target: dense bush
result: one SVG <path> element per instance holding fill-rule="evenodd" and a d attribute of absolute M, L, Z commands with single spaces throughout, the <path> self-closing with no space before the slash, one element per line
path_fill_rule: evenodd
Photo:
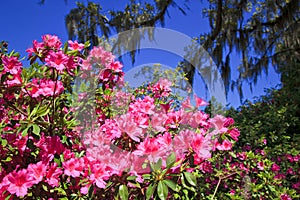
<path fill-rule="evenodd" d="M 155 83 L 149 83 L 131 91 L 124 90 L 122 64 L 115 60 L 114 56 L 99 46 L 87 53 L 88 44 L 80 44 L 70 41 L 63 46 L 61 42 L 56 36 L 44 35 L 42 42 L 34 41 L 33 47 L 28 49 L 30 63 L 30 67 L 23 67 L 18 54 L 6 50 L 6 44 L 2 43 L 0 55 L 0 91 L 0 120 L 1 141 L 0 152 L 0 199 L 167 199 L 290 199 L 299 197 L 299 151 L 283 145 L 283 154 L 277 154 L 274 150 L 276 144 L 266 136 L 259 139 L 255 144 L 250 141 L 259 134 L 256 124 L 249 119 L 249 133 L 240 132 L 234 125 L 233 118 L 217 115 L 211 118 L 198 108 L 207 104 L 196 96 L 196 106 L 192 106 L 188 97 L 181 103 L 172 93 L 170 80 L 162 79 Z M 244 132 L 243 120 L 250 116 L 244 114 L 242 118 L 237 112 L 231 112 L 238 122 Z M 233 145 L 240 140 L 237 147 Z"/>

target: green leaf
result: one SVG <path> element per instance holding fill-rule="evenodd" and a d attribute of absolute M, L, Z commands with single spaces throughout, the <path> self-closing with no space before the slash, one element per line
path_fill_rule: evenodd
<path fill-rule="evenodd" d="M 168 169 L 172 167 L 176 160 L 176 157 L 174 152 L 172 152 L 167 158 L 166 162 L 167 166 Z"/>
<path fill-rule="evenodd" d="M 168 188 L 166 184 L 165 185 L 163 181 L 159 181 L 157 191 L 158 197 L 162 200 L 166 200 L 168 195 Z"/>
<path fill-rule="evenodd" d="M 164 183 L 171 189 L 176 192 L 178 191 L 177 188 L 177 184 L 175 183 L 171 180 L 163 180 L 163 184 Z"/>
<path fill-rule="evenodd" d="M 124 200 L 128 200 L 128 195 L 129 197 L 128 190 L 128 189 L 126 185 L 121 185 L 119 188 L 119 194 L 121 199 Z"/>
<path fill-rule="evenodd" d="M 146 191 L 146 200 L 148 200 L 152 197 L 154 190 L 155 186 L 153 183 L 149 185 Z"/>
<path fill-rule="evenodd" d="M 136 180 L 137 176 L 128 176 L 127 179 L 128 181 L 132 181 Z"/>
<path fill-rule="evenodd" d="M 27 125 L 27 129 L 26 127 L 22 132 L 21 134 L 24 138 L 27 134 L 28 130 L 31 126 L 30 124 L 28 127 Z"/>
<path fill-rule="evenodd" d="M 40 127 L 38 125 L 34 124 L 32 125 L 33 127 L 33 132 L 34 134 L 39 135 L 40 131 Z"/>
<path fill-rule="evenodd" d="M 68 42 L 65 42 L 63 48 L 63 52 L 66 53 L 67 53 L 68 49 Z"/>
<path fill-rule="evenodd" d="M 151 180 L 151 174 L 144 174 L 142 175 L 143 179 L 149 180 L 150 178 Z"/>
<path fill-rule="evenodd" d="M 30 118 L 36 114 L 38 109 L 39 109 L 39 104 L 38 106 L 34 108 L 30 114 L 29 113 L 28 119 L 32 119 Z"/>
<path fill-rule="evenodd" d="M 37 112 L 37 115 L 40 116 L 44 116 L 48 114 L 50 110 L 49 111 L 48 106 L 43 106 L 45 107 L 41 107 Z"/>
<path fill-rule="evenodd" d="M 42 185 L 42 188 L 46 191 L 48 191 L 48 189 L 46 185 Z"/>
<path fill-rule="evenodd" d="M 158 163 L 153 164 L 152 167 L 154 171 L 160 170 L 162 165 L 162 159 L 161 158 L 156 162 Z"/>
<path fill-rule="evenodd" d="M 113 90 L 105 89 L 104 92 L 105 95 L 111 95 L 112 91 Z"/>
<path fill-rule="evenodd" d="M 2 139 L 1 144 L 2 142 L 2 147 L 5 147 L 7 144 L 8 143 L 6 139 Z"/>
<path fill-rule="evenodd" d="M 84 47 L 86 48 L 90 46 L 90 44 L 91 46 L 90 41 L 88 41 L 84 43 Z"/>
<path fill-rule="evenodd" d="M 196 186 L 197 182 L 196 177 L 192 174 L 189 172 L 184 172 L 184 175 L 189 184 L 193 186 Z"/>
<path fill-rule="evenodd" d="M 7 200 L 11 199 L 11 195 L 9 195 L 4 199 Z"/>
<path fill-rule="evenodd" d="M 64 189 L 62 188 L 55 188 L 54 191 L 55 189 L 58 193 L 58 194 L 62 195 L 66 195 L 66 193 Z"/>

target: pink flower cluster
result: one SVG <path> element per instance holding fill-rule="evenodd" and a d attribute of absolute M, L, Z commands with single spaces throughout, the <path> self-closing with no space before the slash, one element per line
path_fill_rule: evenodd
<path fill-rule="evenodd" d="M 60 94 L 64 91 L 64 88 L 62 82 L 58 80 L 54 81 L 53 81 L 49 79 L 38 79 L 34 78 L 30 83 L 26 85 L 26 92 L 27 90 L 30 96 L 35 98 L 41 96 L 46 96 L 44 97 L 51 96 L 52 96 Z"/>
<path fill-rule="evenodd" d="M 18 57 L 14 56 L 9 57 L 7 56 L 2 56 L 3 69 L 1 73 L 0 74 L 0 80 L 3 75 L 7 75 L 6 81 L 3 83 L 8 86 L 6 87 L 20 86 L 22 83 L 21 73 L 22 69 L 22 64 L 18 59 Z"/>
<path fill-rule="evenodd" d="M 54 69 L 61 74 L 65 71 L 71 75 L 74 75 L 74 71 L 81 61 L 82 60 L 78 53 L 84 49 L 84 45 L 80 44 L 76 41 L 68 41 L 69 47 L 75 53 L 68 54 L 61 49 L 62 44 L 60 40 L 57 36 L 48 34 L 43 36 L 42 37 L 43 42 L 39 42 L 35 40 L 33 42 L 33 47 L 29 48 L 26 50 L 29 54 L 29 59 L 32 63 L 38 58 L 49 67 Z"/>
<path fill-rule="evenodd" d="M 238 129 L 233 128 L 233 119 L 227 118 L 218 115 L 211 119 L 204 112 L 197 109 L 192 109 L 193 111 L 186 109 L 175 110 L 170 107 L 166 109 L 165 105 L 155 101 L 155 98 L 147 95 L 142 98 L 132 99 L 125 114 L 117 115 L 112 119 L 106 119 L 97 131 L 84 132 L 84 140 L 85 144 L 88 148 L 87 153 L 91 156 L 107 165 L 106 168 L 111 169 L 110 174 L 120 174 L 125 169 L 133 175 L 138 175 L 141 180 L 141 174 L 150 172 L 150 166 L 142 168 L 145 163 L 154 163 L 161 159 L 163 168 L 165 168 L 167 157 L 174 152 L 178 165 L 172 168 L 173 172 L 181 166 L 188 157 L 192 157 L 196 165 L 200 164 L 211 157 L 211 152 L 217 150 L 230 150 L 232 147 L 232 140 L 236 140 L 239 135 Z M 164 86 L 158 85 L 166 81 L 161 81 L 155 84 L 154 88 L 164 88 Z M 109 146 L 114 145 L 118 150 L 111 152 Z M 123 159 L 115 159 L 123 157 L 128 161 L 125 165 Z M 220 133 L 228 139 L 220 139 Z M 191 127 L 183 129 L 179 127 Z"/>
<path fill-rule="evenodd" d="M 0 159 L 6 162 L 1 164 L 0 179 L 0 199 L 39 195 L 43 194 L 45 198 L 57 199 L 63 196 L 70 196 L 75 194 L 79 196 L 103 194 L 103 188 L 108 189 L 108 193 L 114 193 L 114 185 L 109 190 L 108 183 L 115 184 L 126 183 L 129 188 L 142 187 L 144 193 L 149 185 L 144 175 L 152 175 L 154 165 L 161 162 L 160 171 L 165 170 L 163 177 L 180 177 L 180 173 L 198 171 L 209 176 L 218 166 L 213 166 L 209 160 L 214 154 L 223 153 L 232 149 L 234 143 L 238 140 L 240 133 L 234 126 L 233 119 L 217 115 L 212 118 L 198 108 L 208 104 L 199 97 L 195 97 L 196 107 L 192 106 L 188 97 L 179 107 L 174 106 L 171 88 L 172 84 L 168 79 L 163 79 L 131 94 L 121 91 L 116 91 L 117 86 L 122 86 L 124 76 L 121 63 L 115 60 L 114 56 L 100 47 L 93 48 L 86 60 L 81 53 L 85 45 L 69 41 L 67 50 L 61 48 L 62 44 L 57 36 L 44 35 L 41 42 L 33 41 L 33 47 L 27 50 L 31 63 L 38 59 L 42 62 L 35 73 L 24 73 L 24 79 L 25 83 L 21 86 L 22 80 L 12 82 L 22 73 L 22 66 L 17 57 L 2 56 L 3 69 L 0 76 L 5 75 L 8 87 L 20 84 L 21 89 L 16 92 L 15 98 L 11 98 L 13 106 L 5 102 L 7 98 L 0 99 L 0 109 L 1 129 L 5 132 L 0 136 L 4 142 L 0 149 Z M 85 130 L 82 126 L 77 126 L 73 116 L 77 112 L 92 113 L 93 109 L 88 110 L 70 106 L 70 93 L 67 89 L 74 75 L 78 75 L 88 82 L 90 77 L 96 77 L 98 89 L 94 99 L 96 104 L 97 121 Z M 40 112 L 42 116 L 35 116 L 32 111 L 37 104 L 47 105 L 56 111 Z M 124 105 L 127 110 L 123 112 L 116 112 L 108 109 L 113 105 Z M 231 163 L 230 167 L 244 169 L 249 172 L 249 167 L 242 163 Z M 81 103 L 86 99 L 89 93 L 85 91 L 77 96 Z M 136 185 L 126 182 L 127 176 L 135 176 Z M 243 152 L 235 156 L 240 160 L 246 160 L 247 156 Z M 274 165 L 273 170 L 277 172 L 281 169 Z M 230 159 L 224 158 L 224 163 L 230 163 Z M 170 157 L 174 156 L 174 160 L 170 164 Z M 292 168 L 289 173 L 295 173 Z M 182 184 L 180 179 L 176 184 Z M 92 70 L 98 69 L 97 74 Z M 116 98 L 111 97 L 116 94 Z"/>
<path fill-rule="evenodd" d="M 48 166 L 44 163 L 41 161 L 35 164 L 29 164 L 27 169 L 21 169 L 17 171 L 15 170 L 4 177 L 0 185 L 0 191 L 2 191 L 1 194 L 6 190 L 12 194 L 16 194 L 16 196 L 21 197 L 26 195 L 29 188 L 36 184 L 40 183 L 43 180 L 47 183 L 53 187 L 57 187 L 58 185 L 59 179 L 58 179 L 61 174 L 62 174 L 62 169 L 58 168 L 56 163 L 54 163 L 50 166 Z"/>

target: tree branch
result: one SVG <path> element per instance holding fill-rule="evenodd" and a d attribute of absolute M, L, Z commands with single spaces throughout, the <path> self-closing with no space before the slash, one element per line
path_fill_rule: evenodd
<path fill-rule="evenodd" d="M 217 10 L 216 25 L 212 33 L 204 43 L 203 45 L 205 49 L 206 48 L 207 48 L 210 42 L 214 41 L 217 37 L 221 31 L 222 25 L 222 9 L 223 11 L 222 6 L 223 6 L 222 4 L 222 0 L 218 0 Z"/>

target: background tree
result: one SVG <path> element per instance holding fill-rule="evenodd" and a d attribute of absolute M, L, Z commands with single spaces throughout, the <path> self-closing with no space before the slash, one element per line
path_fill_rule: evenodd
<path fill-rule="evenodd" d="M 265 1 L 251 0 L 211 0 L 209 1 L 203 1 L 204 8 L 201 8 L 204 15 L 208 20 L 210 27 L 210 31 L 206 33 L 199 33 L 197 40 L 212 56 L 222 74 L 222 78 L 226 87 L 226 91 L 237 88 L 242 99 L 243 96 L 242 83 L 247 82 L 252 90 L 252 85 L 256 83 L 262 72 L 267 73 L 270 63 L 278 71 L 278 61 L 284 58 L 286 63 L 290 63 L 293 55 L 299 55 L 299 0 L 269 0 Z M 92 45 L 97 45 L 99 41 L 98 38 L 101 33 L 107 37 L 110 33 L 115 31 L 118 33 L 135 28 L 154 26 L 163 26 L 165 17 L 168 13 L 168 7 L 173 6 L 179 9 L 183 14 L 188 7 L 188 0 L 183 1 L 182 5 L 177 4 L 175 0 L 160 0 L 151 2 L 131 0 L 125 7 L 123 11 L 110 11 L 108 16 L 104 15 L 100 4 L 90 2 L 86 5 L 78 3 L 76 8 L 72 9 L 66 18 L 66 24 L 70 39 L 78 39 L 80 42 L 91 41 Z M 181 65 L 185 71 L 191 84 L 195 73 L 195 67 L 183 61 Z M 230 59 L 236 53 L 240 55 L 242 61 L 237 67 L 230 63 Z M 231 73 L 232 69 L 239 70 L 239 76 L 237 80 L 231 80 Z M 140 34 L 135 35 L 136 40 L 134 44 L 138 46 Z M 134 63 L 135 52 L 131 52 L 131 56 Z M 119 42 L 117 48 L 123 45 Z M 285 56 L 290 55 L 287 60 Z"/>

